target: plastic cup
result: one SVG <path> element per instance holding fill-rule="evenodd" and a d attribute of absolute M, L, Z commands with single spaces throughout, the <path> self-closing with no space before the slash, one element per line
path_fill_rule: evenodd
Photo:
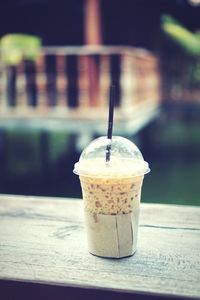
<path fill-rule="evenodd" d="M 137 238 L 141 192 L 144 175 L 150 171 L 148 163 L 144 161 L 142 154 L 135 144 L 125 138 L 114 136 L 111 141 L 105 137 L 101 137 L 93 141 L 82 153 L 78 162 L 75 164 L 74 173 L 79 175 L 82 189 L 84 203 L 85 221 L 89 252 L 95 255 L 105 257 L 119 258 L 133 255 L 136 250 L 137 244 Z M 111 150 L 110 161 L 106 163 L 106 148 L 111 143 Z"/>

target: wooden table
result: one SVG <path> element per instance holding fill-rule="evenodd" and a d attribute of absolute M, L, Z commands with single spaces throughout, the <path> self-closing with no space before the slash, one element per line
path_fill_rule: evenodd
<path fill-rule="evenodd" d="M 185 298 L 200 298 L 200 207 L 153 204 L 141 204 L 138 250 L 134 256 L 121 259 L 106 259 L 93 256 L 87 252 L 83 222 L 83 210 L 82 201 L 75 199 L 66 199 L 0 195 L 0 300 L 27 299 L 108 299 L 133 299 L 174 298 L 178 297 Z"/>

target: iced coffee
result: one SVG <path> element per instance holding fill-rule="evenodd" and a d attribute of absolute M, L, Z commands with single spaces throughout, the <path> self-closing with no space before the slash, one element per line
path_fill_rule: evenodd
<path fill-rule="evenodd" d="M 136 251 L 140 201 L 141 191 L 144 176 L 149 170 L 148 163 L 144 161 L 141 153 L 137 147 L 130 141 L 121 137 L 112 137 L 111 158 L 109 162 L 105 162 L 105 151 L 107 144 L 111 142 L 106 137 L 102 137 L 92 142 L 83 152 L 78 163 L 75 166 L 74 172 L 79 175 L 82 189 L 84 204 L 86 229 L 87 235 L 89 252 L 98 256 L 118 258 L 132 255 Z"/>

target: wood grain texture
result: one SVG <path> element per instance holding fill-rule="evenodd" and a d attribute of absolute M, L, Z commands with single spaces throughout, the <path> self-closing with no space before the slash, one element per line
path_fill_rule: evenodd
<path fill-rule="evenodd" d="M 25 281 L 72 287 L 76 287 L 134 293 L 145 293 L 159 295 L 200 298 L 200 207 L 152 204 L 141 204 L 141 210 L 138 243 L 138 249 L 134 256 L 117 260 L 96 257 L 88 253 L 86 243 L 83 222 L 83 212 L 82 201 L 66 199 L 0 195 L 0 279 Z"/>

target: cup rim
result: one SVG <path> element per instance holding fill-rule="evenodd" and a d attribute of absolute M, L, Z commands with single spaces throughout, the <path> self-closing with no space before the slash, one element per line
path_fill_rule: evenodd
<path fill-rule="evenodd" d="M 131 178 L 136 177 L 143 176 L 149 173 L 152 170 L 149 168 L 149 164 L 145 161 L 143 161 L 144 165 L 146 165 L 146 167 L 145 172 L 143 168 L 142 170 L 135 173 L 133 172 L 135 171 L 128 173 L 124 172 L 116 173 L 103 173 L 99 174 L 92 172 L 84 172 L 84 171 L 77 168 L 79 161 L 76 163 L 75 163 L 73 171 L 74 174 L 79 176 L 86 177 L 104 178 L 120 178 L 118 177 L 125 178 Z"/>

